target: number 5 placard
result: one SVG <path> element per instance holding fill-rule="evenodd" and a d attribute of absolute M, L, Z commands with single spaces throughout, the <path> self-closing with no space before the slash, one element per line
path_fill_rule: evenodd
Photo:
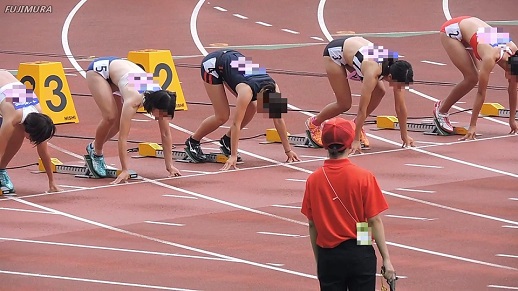
<path fill-rule="evenodd" d="M 17 78 L 29 89 L 33 89 L 40 102 L 43 113 L 47 114 L 55 124 L 70 123 L 78 123 L 79 121 L 74 104 L 61 62 L 30 62 L 26 63 L 20 63 Z"/>
<path fill-rule="evenodd" d="M 131 51 L 128 54 L 128 59 L 143 68 L 147 73 L 152 73 L 155 78 L 157 78 L 162 89 L 171 91 L 176 93 L 177 98 L 176 101 L 176 110 L 187 110 L 187 105 L 184 96 L 171 53 L 169 50 L 163 50 L 145 49 L 147 50 Z M 143 112 L 143 110 L 139 110 L 139 112 Z"/>

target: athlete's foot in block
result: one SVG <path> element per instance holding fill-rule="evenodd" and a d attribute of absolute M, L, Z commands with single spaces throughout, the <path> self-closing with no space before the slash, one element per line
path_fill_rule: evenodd
<path fill-rule="evenodd" d="M 313 118 L 311 117 L 306 120 L 305 124 L 307 129 L 307 136 L 310 140 L 311 142 L 320 147 L 323 147 L 322 138 L 322 127 L 318 126 L 313 123 Z"/>

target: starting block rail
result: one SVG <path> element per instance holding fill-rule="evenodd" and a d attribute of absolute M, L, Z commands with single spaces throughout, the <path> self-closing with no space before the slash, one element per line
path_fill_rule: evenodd
<path fill-rule="evenodd" d="M 56 158 L 52 158 L 51 161 L 52 172 L 62 174 L 69 174 L 73 175 L 77 177 L 86 178 L 116 178 L 121 172 L 121 170 L 111 167 L 107 167 L 106 172 L 107 173 L 106 177 L 102 177 L 96 174 L 96 173 L 90 169 L 93 168 L 90 156 L 85 154 L 85 165 L 67 165 L 63 164 L 60 160 Z M 129 170 L 129 178 L 134 179 L 138 178 L 138 174 L 136 172 Z M 41 160 L 41 158 L 38 163 L 39 171 L 41 172 L 45 172 L 45 169 Z"/>
<path fill-rule="evenodd" d="M 467 129 L 463 127 L 454 127 L 454 133 L 450 134 L 438 129 L 434 122 L 426 123 L 417 123 L 407 122 L 407 127 L 408 131 L 419 132 L 423 132 L 424 134 L 439 135 L 443 136 L 448 135 L 463 135 L 467 134 Z M 400 125 L 396 116 L 378 116 L 376 119 L 376 124 L 378 129 L 389 129 L 398 130 L 400 129 Z"/>
<path fill-rule="evenodd" d="M 147 157 L 164 158 L 164 154 L 162 146 L 156 143 L 149 143 L 140 143 L 138 146 L 138 150 L 139 156 L 143 157 Z M 221 153 L 210 153 L 206 154 L 207 159 L 203 162 L 218 163 L 226 163 L 228 158 L 225 154 Z M 180 151 L 172 150 L 172 158 L 178 162 L 195 163 L 199 162 L 194 161 L 188 156 L 186 152 Z M 238 163 L 242 163 L 241 157 L 238 157 Z"/>
<path fill-rule="evenodd" d="M 314 148 L 321 148 L 321 147 L 311 141 L 307 136 L 308 132 L 306 132 L 306 135 L 290 135 L 288 132 L 288 142 L 292 145 L 299 147 Z M 279 135 L 276 129 L 267 129 L 266 132 L 266 142 L 263 143 L 281 143 L 281 140 Z"/>
<path fill-rule="evenodd" d="M 481 115 L 491 117 L 504 117 L 509 118 L 510 116 L 510 109 L 506 109 L 505 107 L 498 103 L 484 103 L 482 106 L 480 113 Z"/>

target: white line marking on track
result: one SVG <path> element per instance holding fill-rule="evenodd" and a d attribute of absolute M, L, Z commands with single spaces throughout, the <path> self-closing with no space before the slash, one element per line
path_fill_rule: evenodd
<path fill-rule="evenodd" d="M 64 49 L 65 54 L 72 65 L 83 77 L 86 77 L 86 73 L 81 67 L 75 59 L 70 49 L 68 42 L 68 31 L 72 20 L 77 12 L 88 0 L 80 0 L 75 6 L 68 15 L 63 25 L 62 30 L 61 36 L 63 51 Z"/>
<path fill-rule="evenodd" d="M 514 258 L 518 258 L 518 255 L 501 254 L 500 254 L 496 254 L 496 256 L 503 257 Z"/>
<path fill-rule="evenodd" d="M 295 237 L 300 238 L 298 237 L 302 237 L 304 236 L 293 234 L 278 233 L 270 232 L 265 232 L 259 231 L 261 232 L 257 232 L 258 234 L 271 235 L 278 236 L 291 237 Z"/>
<path fill-rule="evenodd" d="M 508 225 L 504 225 L 501 227 L 506 228 L 514 228 L 518 229 L 518 226 Z"/>
<path fill-rule="evenodd" d="M 51 279 L 57 279 L 83 282 L 104 284 L 113 285 L 124 286 L 145 288 L 152 289 L 168 290 L 185 291 L 193 291 L 193 289 L 185 289 L 170 287 L 159 286 L 153 285 L 148 285 L 132 283 L 119 282 L 102 280 L 90 279 L 73 277 L 61 276 L 50 275 L 30 273 L 24 272 L 16 272 L 12 271 L 0 270 L 0 274 L 15 275 L 44 278 Z"/>
<path fill-rule="evenodd" d="M 503 289 L 512 290 L 518 290 L 518 287 L 503 286 L 499 285 L 489 285 L 486 287 L 491 288 Z"/>
<path fill-rule="evenodd" d="M 424 60 L 423 60 L 420 62 L 434 65 L 442 66 L 446 66 L 446 64 L 437 62 L 430 61 Z"/>
<path fill-rule="evenodd" d="M 326 2 L 326 0 L 320 0 L 319 3 L 317 11 L 317 17 L 319 25 L 320 28 L 322 32 L 327 39 L 329 41 L 333 40 L 333 38 L 329 32 L 326 26 L 324 16 L 324 9 Z"/>
<path fill-rule="evenodd" d="M 238 13 L 232 15 L 234 16 L 241 19 L 247 19 L 249 18 L 240 14 L 236 14 Z"/>
<path fill-rule="evenodd" d="M 11 199 L 23 204 L 31 206 L 58 214 L 68 218 L 103 228 L 109 230 L 154 242 L 175 247 L 200 253 L 226 259 L 232 260 L 236 262 L 245 264 L 261 268 L 268 269 L 294 275 L 313 279 L 317 279 L 317 276 L 296 271 L 270 266 L 268 265 L 234 257 L 197 248 L 177 243 L 168 241 L 153 237 L 136 233 L 112 226 L 77 216 L 54 209 L 14 197 L 9 199 Z M 156 185 L 156 182 L 145 178 L 142 178 Z M 159 183 L 157 184 L 169 188 L 167 184 Z M 308 225 L 308 224 L 297 221 L 295 223 Z M 295 221 L 295 220 L 284 218 L 283 220 L 291 221 Z M 187 191 L 187 190 L 176 188 L 180 190 Z"/>
<path fill-rule="evenodd" d="M 286 180 L 286 181 L 301 182 L 306 182 L 306 179 L 296 179 L 288 178 L 284 180 Z"/>
<path fill-rule="evenodd" d="M 76 244 L 56 242 L 33 240 L 22 239 L 12 238 L 8 238 L 0 237 L 0 240 L 17 242 L 48 245 L 55 246 L 61 246 L 79 248 L 91 249 L 109 251 L 121 252 L 151 255 L 178 257 L 190 259 L 197 259 L 218 261 L 233 262 L 233 260 L 223 259 L 214 257 L 198 256 L 189 255 L 174 253 L 168 253 L 151 251 L 132 249 L 128 249 L 109 247 L 98 246 L 90 245 Z"/>
<path fill-rule="evenodd" d="M 189 199 L 196 199 L 194 200 L 198 199 L 197 197 L 182 195 L 165 194 L 161 196 L 168 197 L 178 198 Z"/>
<path fill-rule="evenodd" d="M 405 164 L 403 165 L 415 167 L 430 168 L 434 168 L 441 169 L 445 167 L 440 166 L 427 165 L 417 164 Z"/>
<path fill-rule="evenodd" d="M 467 258 L 443 253 L 415 247 L 405 245 L 391 242 L 386 242 L 386 244 L 402 248 L 426 253 L 443 257 L 459 260 L 472 263 L 494 267 L 499 268 L 511 270 L 518 270 L 518 269 L 512 267 L 500 265 L 482 261 Z"/>
<path fill-rule="evenodd" d="M 417 217 L 405 216 L 393 215 L 387 214 L 386 217 L 397 218 L 406 219 L 415 220 L 419 220 L 428 221 L 435 220 L 435 218 L 427 218 Z"/>
<path fill-rule="evenodd" d="M 57 185 L 64 188 L 80 189 L 82 190 L 89 189 L 89 187 L 76 186 L 68 185 Z"/>
<path fill-rule="evenodd" d="M 271 24 L 259 21 L 257 22 L 254 23 L 264 26 L 269 27 L 273 26 Z"/>
<path fill-rule="evenodd" d="M 205 56 L 208 54 L 207 50 L 204 48 L 199 38 L 197 30 L 197 19 L 199 12 L 205 1 L 206 0 L 199 0 L 194 9 L 191 15 L 190 24 L 191 36 L 196 46 L 201 53 Z"/>
<path fill-rule="evenodd" d="M 74 157 L 80 160 L 84 160 L 84 157 L 81 155 L 77 154 L 65 149 L 55 145 L 49 142 L 47 142 L 48 146 L 62 152 Z"/>
<path fill-rule="evenodd" d="M 227 10 L 227 9 L 217 6 L 215 6 L 214 9 L 224 12 L 228 11 Z"/>
<path fill-rule="evenodd" d="M 284 266 L 284 264 L 278 263 L 265 263 L 267 264 L 278 267 L 280 267 Z"/>
<path fill-rule="evenodd" d="M 442 2 L 442 6 L 444 15 L 446 18 L 446 20 L 450 20 L 452 19 L 449 9 L 449 5 L 448 0 L 443 0 Z"/>
<path fill-rule="evenodd" d="M 420 141 L 413 141 L 416 143 L 426 144 L 437 145 L 445 145 L 445 143 L 437 142 Z"/>
<path fill-rule="evenodd" d="M 145 223 L 152 224 L 162 225 L 173 226 L 185 226 L 185 224 L 168 223 L 164 222 L 147 221 L 145 221 Z"/>
<path fill-rule="evenodd" d="M 385 195 L 389 195 L 395 197 L 420 203 L 428 205 L 457 212 L 474 216 L 488 219 L 501 222 L 508 223 L 515 225 L 518 225 L 518 222 L 497 217 L 478 213 L 473 212 L 457 208 L 447 206 L 419 199 L 414 198 L 399 194 L 393 193 L 388 191 L 382 190 L 382 191 Z"/>
<path fill-rule="evenodd" d="M 518 201 L 518 198 L 507 198 L 510 200 Z"/>
<path fill-rule="evenodd" d="M 193 170 L 189 170 L 183 169 L 180 171 L 190 173 L 207 174 L 210 174 L 214 172 L 201 171 Z"/>
<path fill-rule="evenodd" d="M 282 31 L 293 34 L 301 34 L 298 32 L 293 30 L 287 29 L 281 29 Z"/>
<path fill-rule="evenodd" d="M 410 189 L 406 188 L 396 188 L 395 190 L 411 192 L 426 193 L 434 193 L 437 191 L 427 190 Z"/>
<path fill-rule="evenodd" d="M 301 157 L 305 158 L 309 158 L 322 160 L 327 159 L 327 157 L 321 156 L 315 156 L 305 155 L 301 155 Z"/>
<path fill-rule="evenodd" d="M 274 207 L 284 208 L 297 209 L 301 209 L 301 206 L 297 206 L 285 205 L 273 204 L 275 205 L 270 205 Z"/>
<path fill-rule="evenodd" d="M 0 207 L 0 210 L 12 211 L 21 212 L 37 213 L 40 214 L 55 214 L 55 213 L 43 211 L 35 210 L 20 209 L 16 208 L 10 208 Z"/>
<path fill-rule="evenodd" d="M 313 36 L 309 38 L 320 41 L 324 41 L 324 39 L 320 37 L 317 37 Z"/>

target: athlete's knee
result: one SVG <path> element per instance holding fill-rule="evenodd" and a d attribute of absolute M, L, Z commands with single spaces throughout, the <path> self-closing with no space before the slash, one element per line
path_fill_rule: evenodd
<path fill-rule="evenodd" d="M 113 125 L 119 122 L 119 117 L 114 113 L 110 113 L 108 114 L 104 114 L 103 117 L 104 122 L 109 123 L 107 124 Z"/>
<path fill-rule="evenodd" d="M 337 99 L 336 103 L 338 107 L 341 111 L 347 111 L 351 108 L 352 104 L 352 100 L 346 96 L 341 96 L 343 97 L 337 96 L 336 95 Z"/>
<path fill-rule="evenodd" d="M 216 122 L 220 125 L 225 124 L 229 119 L 230 114 L 216 114 L 215 117 Z"/>
<path fill-rule="evenodd" d="M 477 84 L 478 80 L 478 75 L 476 74 L 466 74 L 468 75 L 464 75 L 464 81 L 466 85 L 473 87 Z"/>

